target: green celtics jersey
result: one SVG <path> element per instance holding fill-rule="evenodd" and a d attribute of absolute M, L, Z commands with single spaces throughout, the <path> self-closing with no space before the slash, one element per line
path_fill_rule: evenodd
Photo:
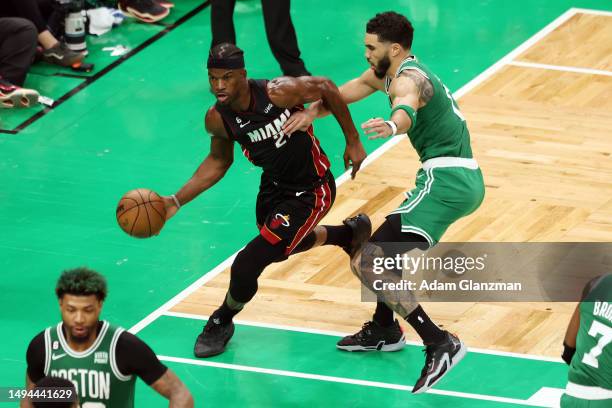
<path fill-rule="evenodd" d="M 568 378 L 571 383 L 587 386 L 594 386 L 612 390 L 612 274 L 608 274 L 596 282 L 580 304 L 580 324 L 576 342 L 576 352 L 571 361 Z"/>
<path fill-rule="evenodd" d="M 464 118 L 458 108 L 456 103 L 447 87 L 442 83 L 440 79 L 425 66 L 417 61 L 414 56 L 410 56 L 402 62 L 395 75 L 397 77 L 406 70 L 415 70 L 430 80 L 433 86 L 433 95 L 430 101 L 416 112 L 416 125 L 408 132 L 408 136 L 422 163 L 431 158 L 444 156 L 449 157 L 472 158 L 472 153 L 470 143 L 470 136 Z M 386 77 L 385 88 L 387 95 L 393 78 Z"/>
<path fill-rule="evenodd" d="M 82 408 L 115 408 L 134 407 L 135 376 L 124 376 L 119 372 L 115 358 L 115 348 L 119 337 L 124 329 L 111 326 L 108 322 L 103 321 L 101 329 L 96 340 L 89 349 L 82 352 L 76 352 L 70 348 L 62 331 L 62 323 L 45 330 L 45 375 L 65 378 L 70 380 L 74 383 Z"/>

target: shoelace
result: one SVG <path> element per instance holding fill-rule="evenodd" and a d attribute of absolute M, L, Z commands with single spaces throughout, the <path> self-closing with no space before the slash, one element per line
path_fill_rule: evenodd
<path fill-rule="evenodd" d="M 358 339 L 364 339 L 366 336 L 367 335 L 371 334 L 371 327 L 373 323 L 372 321 L 368 321 L 362 325 L 362 329 L 354 336 Z"/>
<path fill-rule="evenodd" d="M 433 346 L 427 346 L 421 350 L 425 353 L 426 357 L 425 365 L 424 366 L 421 372 L 421 376 L 425 374 L 429 371 L 430 367 L 433 363 L 433 354 L 432 352 Z"/>
<path fill-rule="evenodd" d="M 219 324 L 215 324 L 214 322 L 211 324 L 207 324 L 204 328 L 204 333 L 209 333 L 214 330 L 221 327 L 221 325 Z"/>

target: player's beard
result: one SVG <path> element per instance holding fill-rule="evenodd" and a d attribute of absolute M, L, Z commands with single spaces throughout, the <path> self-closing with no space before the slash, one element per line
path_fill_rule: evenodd
<path fill-rule="evenodd" d="M 390 58 L 386 55 L 375 65 L 374 70 L 375 75 L 378 79 L 382 79 L 385 77 L 388 70 L 391 64 Z"/>

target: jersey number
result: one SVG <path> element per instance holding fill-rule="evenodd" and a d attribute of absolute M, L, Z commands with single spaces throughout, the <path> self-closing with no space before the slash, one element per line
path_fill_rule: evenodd
<path fill-rule="evenodd" d="M 279 148 L 285 144 L 286 144 L 287 140 L 284 138 L 286 137 L 285 133 L 281 131 L 282 132 L 279 132 L 275 141 L 275 144 L 277 148 Z"/>
<path fill-rule="evenodd" d="M 452 97 L 448 88 L 443 83 L 443 86 L 446 92 L 447 97 L 450 99 L 452 108 L 455 114 L 463 121 L 465 121 L 465 119 L 461 112 L 456 104 L 456 102 Z"/>
<path fill-rule="evenodd" d="M 612 328 L 609 327 L 597 321 L 593 321 L 593 322 L 588 332 L 589 336 L 596 337 L 597 335 L 601 335 L 601 337 L 595 346 L 587 353 L 583 355 L 582 362 L 595 368 L 599 367 L 598 357 L 602 354 L 603 348 L 607 346 L 612 340 Z"/>

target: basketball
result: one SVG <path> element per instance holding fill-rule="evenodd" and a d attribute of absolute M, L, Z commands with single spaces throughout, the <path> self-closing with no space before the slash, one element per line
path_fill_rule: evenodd
<path fill-rule="evenodd" d="M 147 238 L 158 234 L 165 222 L 166 214 L 163 200 L 158 194 L 153 191 L 148 189 L 141 188 L 130 191 L 123 195 L 118 204 L 116 210 L 116 215 L 117 221 L 122 230 L 133 237 L 142 238 Z"/>

